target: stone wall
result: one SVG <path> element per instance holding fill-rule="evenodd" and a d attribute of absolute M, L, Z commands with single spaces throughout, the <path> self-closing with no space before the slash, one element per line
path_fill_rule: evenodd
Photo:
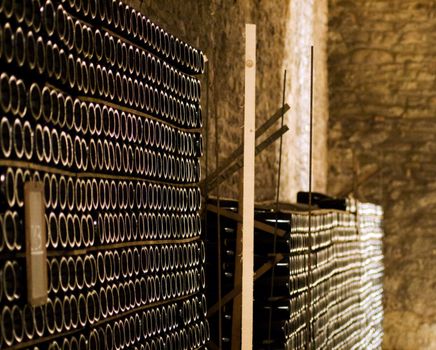
<path fill-rule="evenodd" d="M 436 0 L 329 0 L 329 34 L 328 55 L 330 108 L 329 135 L 329 190 L 334 194 L 353 189 L 359 199 L 381 203 L 385 211 L 385 292 L 384 349 L 436 349 L 436 272 L 435 268 L 436 240 L 434 233 L 436 220 Z M 358 179 L 365 177 L 378 168 L 382 170 L 360 186 Z"/>
<path fill-rule="evenodd" d="M 288 70 L 286 101 L 293 107 L 286 120 L 291 129 L 284 139 L 281 198 L 285 200 L 295 199 L 295 192 L 307 185 L 307 159 L 303 155 L 308 152 L 308 112 L 309 52 L 313 36 L 319 44 L 315 69 L 324 72 L 318 88 L 315 108 L 317 117 L 322 119 L 317 130 L 316 161 L 317 174 L 315 184 L 322 191 L 326 182 L 326 151 L 327 89 L 325 44 L 326 38 L 327 0 L 237 0 L 184 1 L 176 0 L 126 0 L 129 4 L 138 9 L 168 30 L 203 50 L 209 59 L 209 75 L 202 78 L 203 106 L 204 115 L 209 114 L 208 160 L 208 172 L 215 170 L 217 151 L 221 162 L 242 143 L 244 88 L 244 33 L 245 23 L 257 23 L 257 53 L 256 104 L 257 108 L 256 125 L 260 125 L 281 106 L 284 68 Z M 278 141 L 256 158 L 256 200 L 274 200 L 277 179 Z M 220 195 L 234 198 L 238 197 L 239 175 L 235 175 L 221 186 Z M 217 120 L 218 126 L 218 144 L 215 137 L 215 124 Z M 206 100 L 206 84 L 209 84 L 209 104 Z M 302 165 L 306 171 L 299 171 Z"/>
<path fill-rule="evenodd" d="M 286 174 L 281 192 L 284 201 L 295 201 L 297 190 L 308 190 L 309 169 L 310 91 L 310 46 L 314 46 L 313 130 L 313 189 L 322 192 L 326 190 L 327 154 L 326 140 L 328 112 L 327 75 L 327 58 L 326 48 L 327 40 L 327 0 L 291 1 L 291 15 L 288 23 L 286 47 L 286 57 L 284 65 L 290 74 L 288 92 L 288 99 L 291 109 L 287 116 L 286 123 L 291 129 L 285 137 L 284 167 Z"/>

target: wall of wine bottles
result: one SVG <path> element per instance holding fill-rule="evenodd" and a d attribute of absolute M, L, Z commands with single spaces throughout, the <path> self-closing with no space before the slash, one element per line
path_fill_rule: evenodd
<path fill-rule="evenodd" d="M 311 222 L 309 235 L 309 213 L 307 209 L 279 210 L 258 206 L 255 211 L 255 218 L 258 222 L 269 225 L 273 230 L 263 230 L 258 226 L 254 233 L 254 260 L 255 272 L 254 293 L 254 319 L 253 344 L 256 349 L 318 349 L 380 349 L 383 335 L 383 307 L 382 300 L 383 294 L 382 209 L 376 205 L 347 200 L 347 210 L 317 209 L 311 212 Z M 225 215 L 220 215 L 220 225 L 217 225 L 217 213 L 208 212 L 208 226 L 210 231 L 221 229 L 221 249 L 222 273 L 221 296 L 227 295 L 235 288 L 234 275 L 237 223 Z M 218 327 L 221 318 L 221 343 L 223 349 L 231 349 L 233 304 L 229 302 L 223 305 L 221 317 L 215 314 L 209 321 L 213 324 L 212 341 L 219 343 Z M 208 298 L 212 303 L 217 302 L 219 293 L 217 281 L 210 282 Z M 238 205 L 237 201 L 220 201 L 221 209 L 237 212 Z M 208 242 L 209 256 L 216 255 L 218 242 L 214 242 L 212 236 Z M 210 264 L 207 271 L 209 275 L 216 274 L 216 265 Z M 266 272 L 262 269 L 275 259 L 277 263 Z M 287 233 L 273 235 L 275 229 Z"/>
<path fill-rule="evenodd" d="M 290 277 L 289 281 L 290 303 L 289 308 L 290 316 L 284 325 L 287 349 L 304 349 L 308 343 L 316 349 L 380 349 L 383 335 L 382 321 L 383 317 L 382 292 L 383 263 L 382 240 L 383 235 L 382 222 L 382 211 L 379 206 L 351 201 L 346 211 L 315 211 L 311 217 L 310 234 L 309 233 L 309 215 L 305 213 L 292 215 L 292 228 L 290 234 Z"/>
<path fill-rule="evenodd" d="M 200 219 L 201 193 L 199 187 L 202 142 L 201 85 L 196 75 L 204 72 L 204 57 L 202 52 L 167 32 L 144 15 L 119 0 L 9 0 L 0 2 L 0 237 L 0 349 L 198 349 L 208 342 L 210 332 L 205 294 L 205 250 Z M 44 305 L 34 307 L 27 303 L 24 225 L 24 183 L 33 180 L 43 182 L 47 244 L 48 300 Z"/>

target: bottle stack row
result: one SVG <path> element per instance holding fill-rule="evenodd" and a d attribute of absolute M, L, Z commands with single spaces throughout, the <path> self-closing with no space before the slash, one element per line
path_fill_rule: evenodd
<path fill-rule="evenodd" d="M 204 72 L 204 56 L 202 52 L 169 33 L 144 15 L 120 1 L 110 0 L 1 1 L 0 8 L 0 241 L 0 349 L 18 348 L 41 349 L 198 349 L 204 347 L 210 337 L 205 291 L 206 283 L 205 263 L 206 255 L 200 216 L 202 197 L 199 185 L 202 138 L 201 84 L 198 75 Z M 42 182 L 44 189 L 44 217 L 46 228 L 48 299 L 42 306 L 29 305 L 27 298 L 24 186 L 29 181 Z"/>

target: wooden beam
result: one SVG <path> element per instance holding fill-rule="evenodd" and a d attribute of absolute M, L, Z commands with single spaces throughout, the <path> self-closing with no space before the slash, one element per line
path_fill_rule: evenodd
<path fill-rule="evenodd" d="M 377 165 L 374 170 L 370 171 L 359 178 L 358 178 L 354 185 L 357 189 L 360 185 L 361 186 L 378 174 L 379 174 L 382 169 L 380 169 Z M 343 190 L 338 194 L 338 197 L 344 197 L 352 193 L 353 192 L 353 188 L 347 188 Z"/>
<path fill-rule="evenodd" d="M 242 215 L 243 219 L 242 249 L 242 316 L 241 349 L 252 349 L 253 337 L 253 297 L 254 233 L 254 204 L 255 182 L 255 108 L 256 102 L 255 98 L 256 76 L 256 25 L 252 24 L 246 24 L 245 29 L 245 86 L 244 109 L 244 156 L 243 179 L 243 210 Z"/>
<path fill-rule="evenodd" d="M 219 175 L 215 177 L 210 179 L 210 180 L 207 184 L 208 189 L 212 189 L 224 180 L 231 176 L 236 171 L 243 167 L 243 158 L 237 158 L 234 162 L 230 163 L 229 166 L 222 170 Z M 267 138 L 258 145 L 255 149 L 255 154 L 256 156 L 264 150 L 271 144 L 277 140 L 285 133 L 290 129 L 285 125 L 273 133 Z M 204 182 L 201 186 L 205 186 Z"/>
<path fill-rule="evenodd" d="M 210 183 L 216 180 L 217 177 L 232 164 L 237 160 L 243 155 L 243 147 L 241 144 L 227 159 L 222 162 L 219 168 L 209 175 L 205 179 L 200 182 L 200 186 L 204 186 L 205 183 Z M 261 126 L 256 130 L 255 136 L 256 140 L 261 136 L 284 114 L 290 109 L 289 105 L 285 104 L 284 106 L 280 108 Z"/>
<path fill-rule="evenodd" d="M 206 208 L 214 213 L 218 213 L 222 216 L 227 218 L 238 222 L 242 222 L 242 216 L 232 211 L 221 208 L 218 209 L 218 207 L 209 203 Z M 275 234 L 280 237 L 285 237 L 288 233 L 287 231 L 277 228 L 276 233 L 274 226 L 255 220 L 254 221 L 254 228 L 264 232 L 269 233 L 274 235 Z"/>
<path fill-rule="evenodd" d="M 284 255 L 279 253 L 275 257 L 274 259 L 262 265 L 259 269 L 255 271 L 254 276 L 254 281 L 261 277 L 261 276 L 267 272 L 274 266 L 279 262 L 284 259 Z M 234 289 L 225 295 L 221 300 L 221 306 L 225 305 L 232 300 L 237 296 L 241 294 L 241 286 L 237 284 Z M 213 316 L 219 309 L 219 303 L 215 303 L 212 307 L 209 308 L 207 318 Z"/>

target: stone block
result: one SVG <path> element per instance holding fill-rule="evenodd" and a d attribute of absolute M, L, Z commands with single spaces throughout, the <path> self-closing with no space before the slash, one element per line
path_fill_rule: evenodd
<path fill-rule="evenodd" d="M 374 49 L 359 49 L 351 53 L 352 57 L 352 63 L 357 64 L 377 64 L 390 63 L 394 61 L 394 56 L 392 52 L 386 50 Z"/>

